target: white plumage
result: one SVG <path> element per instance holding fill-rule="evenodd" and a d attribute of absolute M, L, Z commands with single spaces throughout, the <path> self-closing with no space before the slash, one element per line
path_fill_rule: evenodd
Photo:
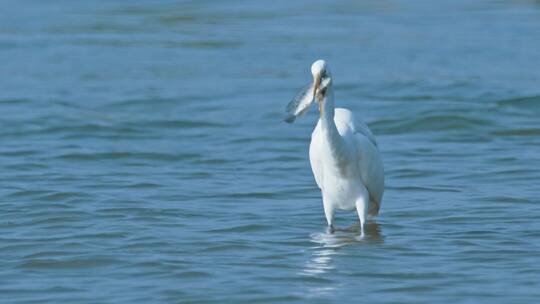
<path fill-rule="evenodd" d="M 320 118 L 313 132 L 309 151 L 310 161 L 314 177 L 322 195 L 324 210 L 330 231 L 334 231 L 334 215 L 336 210 L 356 211 L 360 220 L 362 237 L 364 233 L 364 227 L 368 216 L 376 216 L 379 211 L 384 190 L 384 172 L 381 158 L 375 138 L 367 125 L 356 119 L 351 111 L 341 108 L 334 108 L 332 79 L 326 64 L 322 59 L 314 62 L 311 69 L 314 80 L 313 86 L 309 87 L 314 92 L 309 96 L 319 103 Z M 306 102 L 296 102 L 296 104 L 306 107 Z M 299 110 L 293 109 L 298 113 L 305 113 L 305 108 Z"/>

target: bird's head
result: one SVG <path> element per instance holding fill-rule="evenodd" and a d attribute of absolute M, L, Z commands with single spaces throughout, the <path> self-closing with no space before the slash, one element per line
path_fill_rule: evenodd
<path fill-rule="evenodd" d="M 327 91 L 332 81 L 331 74 L 325 61 L 320 59 L 313 63 L 311 67 L 311 71 L 313 78 L 313 97 L 319 104 L 319 109 L 322 115 L 324 107 L 324 98 Z"/>

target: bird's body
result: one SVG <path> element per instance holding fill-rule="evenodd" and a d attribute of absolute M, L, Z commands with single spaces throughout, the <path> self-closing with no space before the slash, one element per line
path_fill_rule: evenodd
<path fill-rule="evenodd" d="M 360 220 L 362 235 L 364 234 L 364 226 L 368 217 L 378 215 L 384 190 L 384 170 L 377 143 L 371 131 L 366 125 L 355 118 L 351 111 L 341 108 L 334 108 L 332 79 L 324 61 L 320 60 L 313 63 L 312 72 L 314 77 L 313 96 L 319 103 L 320 118 L 312 134 L 309 152 L 311 167 L 317 184 L 321 191 L 324 211 L 331 232 L 334 228 L 334 215 L 336 210 L 357 211 Z"/>
<path fill-rule="evenodd" d="M 379 210 L 384 187 L 384 172 L 374 136 L 366 125 L 355 119 L 351 111 L 341 108 L 337 108 L 333 119 L 338 134 L 332 135 L 326 128 L 322 117 L 318 122 L 312 134 L 309 153 L 311 166 L 316 182 L 321 191 L 325 213 L 329 226 L 333 227 L 334 212 L 338 210 L 352 211 L 356 210 L 363 225 L 367 216 L 376 216 Z M 330 142 L 329 136 L 341 136 L 342 147 L 337 149 Z"/>

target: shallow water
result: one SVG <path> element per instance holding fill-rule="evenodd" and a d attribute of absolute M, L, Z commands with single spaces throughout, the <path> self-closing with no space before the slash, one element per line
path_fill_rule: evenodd
<path fill-rule="evenodd" d="M 110 303 L 154 302 L 241 303 L 319 303 L 360 301 L 374 303 L 534 303 L 540 295 L 539 167 L 540 163 L 540 4 L 534 1 L 347 1 L 332 3 L 325 1 L 273 1 L 265 4 L 248 1 L 52 1 L 5 1 L 0 16 L 0 54 L 2 59 L 0 91 L 0 212 L 0 301 L 14 303 L 45 302 Z M 285 105 L 310 78 L 309 65 L 318 57 L 329 61 L 335 80 L 336 105 L 349 108 L 368 123 L 377 137 L 384 160 L 387 184 L 380 217 L 368 227 L 368 237 L 360 241 L 354 213 L 337 214 L 338 232 L 327 235 L 321 201 L 307 158 L 310 133 L 317 118 L 315 109 L 291 126 L 282 122 Z"/>

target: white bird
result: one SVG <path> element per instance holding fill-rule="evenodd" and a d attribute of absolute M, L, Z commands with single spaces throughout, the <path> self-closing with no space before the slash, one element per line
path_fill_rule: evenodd
<path fill-rule="evenodd" d="M 367 219 L 377 215 L 380 209 L 384 188 L 384 171 L 382 161 L 375 138 L 367 125 L 355 119 L 353 113 L 347 109 L 334 107 L 334 99 L 331 74 L 324 60 L 316 60 L 311 67 L 311 72 L 313 76 L 313 83 L 309 85 L 300 92 L 287 107 L 289 114 L 284 121 L 293 122 L 296 117 L 304 113 L 315 100 L 318 102 L 320 115 L 318 122 L 312 134 L 309 152 L 311 166 L 315 180 L 321 191 L 324 210 L 330 234 L 334 231 L 334 215 L 336 210 L 356 211 L 360 221 L 362 238 L 364 234 L 364 229 Z"/>

